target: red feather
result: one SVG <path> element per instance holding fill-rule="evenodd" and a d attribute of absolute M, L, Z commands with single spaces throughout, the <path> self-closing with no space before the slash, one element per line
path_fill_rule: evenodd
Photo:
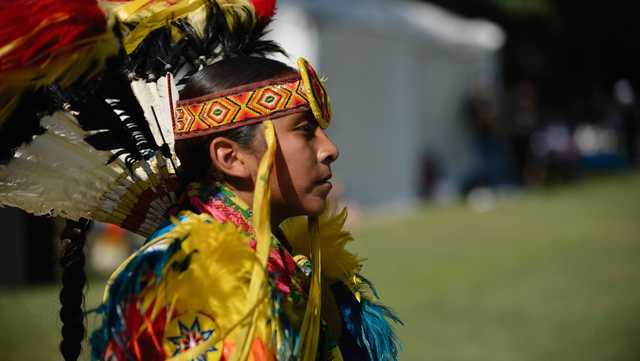
<path fill-rule="evenodd" d="M 7 72 L 27 66 L 42 64 L 48 61 L 51 57 L 63 55 L 68 51 L 72 51 L 84 41 L 106 32 L 107 22 L 105 15 L 95 0 L 14 0 L 12 1 L 0 1 L 0 67 L 0 72 Z"/>
<path fill-rule="evenodd" d="M 257 17 L 262 21 L 268 21 L 275 15 L 276 7 L 276 0 L 251 0 L 256 12 Z"/>

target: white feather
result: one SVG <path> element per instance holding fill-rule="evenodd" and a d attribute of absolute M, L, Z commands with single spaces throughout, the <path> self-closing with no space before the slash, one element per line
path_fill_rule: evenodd
<path fill-rule="evenodd" d="M 127 168 L 124 155 L 108 164 L 113 152 L 96 150 L 83 140 L 89 134 L 79 126 L 74 116 L 67 112 L 60 111 L 41 119 L 41 125 L 48 130 L 44 134 L 34 137 L 33 141 L 20 147 L 9 164 L 0 166 L 0 204 L 18 207 L 37 215 L 61 216 L 70 219 L 86 218 L 121 225 L 134 214 L 140 215 L 141 222 L 136 225 L 125 225 L 131 230 L 144 236 L 148 235 L 164 221 L 165 212 L 172 204 L 174 197 L 167 184 L 175 182 L 175 170 L 159 155 L 147 161 L 136 162 L 131 170 Z M 145 209 L 140 209 L 139 197 L 146 191 L 151 193 L 151 200 Z"/>
<path fill-rule="evenodd" d="M 156 82 L 148 82 L 144 80 L 135 80 L 131 82 L 131 88 L 143 110 L 156 144 L 161 145 L 166 143 L 169 145 L 172 155 L 174 151 L 174 143 L 173 126 L 174 116 L 173 112 L 176 106 L 178 98 L 178 92 L 174 84 L 171 74 L 167 74 L 167 76 L 161 78 Z"/>

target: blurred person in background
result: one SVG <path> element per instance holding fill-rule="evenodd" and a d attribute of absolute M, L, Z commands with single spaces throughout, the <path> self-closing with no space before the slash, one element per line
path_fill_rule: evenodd
<path fill-rule="evenodd" d="M 622 125 L 620 131 L 621 148 L 628 163 L 631 167 L 636 167 L 640 165 L 640 160 L 638 156 L 639 150 L 640 111 L 634 90 L 631 83 L 628 79 L 619 79 L 614 85 L 614 98 L 616 103 L 619 107 L 622 119 Z"/>
<path fill-rule="evenodd" d="M 533 132 L 531 139 L 531 145 L 534 164 L 541 168 L 542 180 L 546 184 L 564 183 L 575 178 L 576 174 L 576 167 L 578 156 L 569 122 L 559 114 L 550 117 L 540 128 Z"/>
<path fill-rule="evenodd" d="M 532 152 L 531 141 L 534 130 L 539 126 L 540 120 L 537 89 L 534 83 L 529 81 L 520 81 L 517 85 L 514 92 L 512 104 L 509 116 L 510 124 L 510 133 L 512 156 L 515 169 L 515 178 L 517 183 L 524 185 L 536 182 L 538 172 L 532 162 Z"/>
<path fill-rule="evenodd" d="M 472 136 L 475 154 L 478 160 L 478 165 L 467 181 L 465 187 L 465 192 L 475 187 L 480 186 L 493 188 L 505 185 L 509 182 L 509 174 L 507 156 L 507 147 L 500 119 L 500 106 L 496 88 L 492 81 L 477 81 L 473 84 L 471 92 L 465 104 L 465 111 L 467 126 Z"/>

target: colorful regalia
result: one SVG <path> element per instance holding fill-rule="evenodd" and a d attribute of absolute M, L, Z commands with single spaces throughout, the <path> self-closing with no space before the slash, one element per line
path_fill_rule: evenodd
<path fill-rule="evenodd" d="M 71 220 L 90 219 L 114 224 L 149 238 L 146 243 L 116 270 L 106 286 L 103 303 L 96 309 L 102 324 L 90 334 L 91 353 L 94 360 L 397 360 L 398 344 L 390 323 L 400 320 L 379 301 L 371 283 L 361 275 L 361 260 L 344 248 L 353 238 L 343 227 L 347 213 L 328 206 L 320 217 L 293 217 L 272 231 L 270 221 L 270 179 L 277 142 L 272 120 L 298 112 L 310 112 L 322 128 L 329 126 L 331 115 L 329 97 L 313 67 L 305 59 L 298 60 L 298 73 L 254 83 L 193 99 L 179 99 L 179 91 L 198 70 L 223 58 L 237 56 L 259 56 L 281 50 L 276 44 L 260 39 L 275 10 L 275 1 L 221 0 L 71 0 L 22 0 L 0 5 L 0 141 L 0 202 L 40 215 L 61 216 Z M 174 153 L 175 141 L 206 135 L 262 121 L 267 149 L 260 162 L 251 206 L 246 204 L 221 182 L 206 183 L 192 182 L 179 192 L 180 160 Z"/>
<path fill-rule="evenodd" d="M 199 355 L 204 360 L 229 360 L 236 347 L 237 325 L 242 322 L 255 255 L 256 242 L 252 210 L 223 185 L 205 186 L 194 182 L 181 199 L 179 209 L 170 223 L 163 227 L 112 276 L 103 305 L 98 311 L 104 315 L 103 325 L 92 335 L 94 357 L 120 360 L 132 355 L 134 359 L 167 359 L 199 346 Z M 361 267 L 360 260 L 344 248 L 352 239 L 349 233 L 342 230 L 347 211 L 333 213 L 329 210 L 319 220 L 319 232 L 316 236 L 321 240 L 323 279 L 327 284 L 323 289 L 322 312 L 324 316 L 317 336 L 319 359 L 372 360 L 394 360 L 397 354 L 392 332 L 385 318 L 397 319 L 389 310 L 375 301 L 376 296 L 368 281 L 359 274 Z M 257 327 L 249 352 L 253 360 L 297 360 L 303 352 L 300 332 L 308 299 L 312 266 L 310 259 L 306 217 L 286 220 L 280 239 L 272 235 L 272 246 L 267 263 L 269 291 L 258 305 L 255 320 Z"/>

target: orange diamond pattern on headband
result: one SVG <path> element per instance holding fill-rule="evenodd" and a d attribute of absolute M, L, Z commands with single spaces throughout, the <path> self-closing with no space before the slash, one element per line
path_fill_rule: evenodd
<path fill-rule="evenodd" d="M 250 109 L 260 114 L 264 114 L 273 112 L 279 109 L 285 108 L 289 99 L 292 95 L 292 91 L 283 87 L 278 88 L 272 87 L 269 87 L 256 90 L 247 105 Z"/>
<path fill-rule="evenodd" d="M 226 121 L 235 117 L 241 109 L 241 104 L 235 103 L 233 99 L 221 98 L 222 99 L 217 99 L 205 104 L 203 111 L 200 116 L 201 119 L 209 121 L 209 126 L 215 126 L 225 124 Z"/>
<path fill-rule="evenodd" d="M 240 88 L 204 98 L 200 98 L 180 103 L 176 109 L 175 134 L 177 138 L 184 138 L 227 129 L 240 125 L 244 123 L 248 124 L 274 116 L 287 114 L 298 111 L 305 111 L 310 109 L 302 81 L 298 77 L 278 81 L 274 84 L 268 84 L 247 89 Z"/>

